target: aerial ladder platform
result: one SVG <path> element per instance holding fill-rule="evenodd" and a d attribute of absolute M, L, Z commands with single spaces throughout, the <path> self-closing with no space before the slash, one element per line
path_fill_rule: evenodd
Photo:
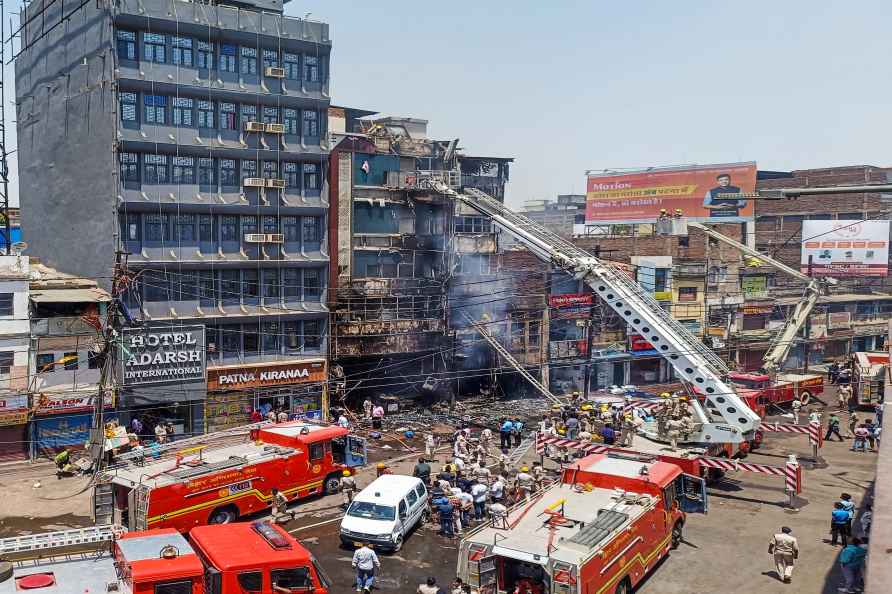
<path fill-rule="evenodd" d="M 696 427 L 685 442 L 704 443 L 738 443 L 752 439 L 760 422 L 759 416 L 750 409 L 725 380 L 728 370 L 724 362 L 695 336 L 666 312 L 654 298 L 621 269 L 581 249 L 546 228 L 515 212 L 487 194 L 474 188 L 467 188 L 457 191 L 441 183 L 434 183 L 435 189 L 458 200 L 491 219 L 495 224 L 509 233 L 541 259 L 585 282 L 602 301 L 612 309 L 636 332 L 645 337 L 673 368 L 678 376 L 703 398 L 703 405 L 696 398 L 691 401 Z"/>

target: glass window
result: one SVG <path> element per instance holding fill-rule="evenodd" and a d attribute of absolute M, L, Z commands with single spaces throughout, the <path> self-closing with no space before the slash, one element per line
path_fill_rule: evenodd
<path fill-rule="evenodd" d="M 292 80 L 301 80 L 300 65 L 300 55 L 285 52 L 283 55 L 283 66 L 285 70 L 285 78 Z"/>
<path fill-rule="evenodd" d="M 215 44 L 201 41 L 196 41 L 197 59 L 197 68 L 211 70 L 214 68 L 214 45 Z"/>
<path fill-rule="evenodd" d="M 287 301 L 297 301 L 301 300 L 302 287 L 301 274 L 301 270 L 297 268 L 286 268 L 283 273 L 283 291 Z"/>
<path fill-rule="evenodd" d="M 193 42 L 191 38 L 186 37 L 172 36 L 171 39 L 172 52 L 171 52 L 173 64 L 191 67 L 193 64 Z"/>
<path fill-rule="evenodd" d="M 315 137 L 319 135 L 318 120 L 318 115 L 316 111 L 312 110 L 303 110 L 303 135 L 307 137 Z"/>
<path fill-rule="evenodd" d="M 255 324 L 245 324 L 243 328 L 243 351 L 246 356 L 256 356 L 259 352 L 259 341 L 258 326 Z M 248 296 L 246 293 L 245 295 L 246 299 Z"/>
<path fill-rule="evenodd" d="M 320 241 L 320 219 L 317 217 L 303 217 L 303 222 L 302 233 L 304 242 L 316 242 Z"/>
<path fill-rule="evenodd" d="M 291 108 L 284 108 L 283 113 L 283 122 L 285 130 L 285 134 L 296 135 L 300 134 L 299 130 L 298 111 L 299 110 Z"/>
<path fill-rule="evenodd" d="M 257 178 L 257 162 L 253 160 L 249 160 L 245 159 L 247 160 L 242 160 L 242 178 Z"/>
<path fill-rule="evenodd" d="M 144 122 L 148 123 L 165 124 L 166 97 L 161 95 L 144 95 Z"/>
<path fill-rule="evenodd" d="M 165 35 L 153 33 L 143 33 L 143 56 L 146 61 L 160 63 L 166 63 L 166 40 Z"/>
<path fill-rule="evenodd" d="M 165 184 L 169 182 L 168 171 L 168 155 L 146 154 L 143 156 L 144 176 L 144 182 L 150 184 Z"/>
<path fill-rule="evenodd" d="M 168 234 L 166 229 L 167 221 L 167 215 L 155 214 L 144 214 L 145 236 L 146 241 L 153 242 L 160 242 L 167 239 Z"/>
<path fill-rule="evenodd" d="M 312 443 L 309 447 L 309 457 L 311 461 L 315 461 L 322 460 L 324 456 L 324 446 L 322 442 Z"/>
<path fill-rule="evenodd" d="M 317 350 L 321 348 L 322 340 L 322 320 L 308 320 L 303 322 L 303 335 L 305 348 L 310 349 Z"/>
<path fill-rule="evenodd" d="M 262 344 L 264 354 L 278 354 L 280 351 L 281 338 L 280 329 L 280 324 L 277 322 L 264 322 L 262 325 Z M 275 301 L 276 299 L 271 299 L 265 296 L 265 302 Z"/>
<path fill-rule="evenodd" d="M 275 569 L 271 570 L 271 582 L 275 591 L 277 586 L 279 588 L 292 589 L 310 589 L 313 585 L 309 573 L 308 567 L 296 567 L 288 569 Z"/>
<path fill-rule="evenodd" d="M 235 45 L 225 43 L 221 45 L 219 61 L 219 70 L 222 72 L 229 72 L 233 73 L 236 72 L 236 55 L 237 49 Z"/>
<path fill-rule="evenodd" d="M 175 232 L 174 239 L 181 241 L 191 242 L 195 240 L 195 214 L 181 214 L 174 217 L 175 223 Z"/>
<path fill-rule="evenodd" d="M 237 355 L 241 350 L 241 328 L 237 325 L 229 325 L 220 328 L 222 346 L 223 350 L 224 356 Z M 232 271 L 237 275 L 238 271 Z"/>
<path fill-rule="evenodd" d="M 121 120 L 125 122 L 137 122 L 137 93 L 127 92 L 120 92 L 119 96 Z"/>
<path fill-rule="evenodd" d="M 50 353 L 37 354 L 36 365 L 38 373 L 49 373 L 55 371 L 54 358 L 54 354 Z"/>
<path fill-rule="evenodd" d="M 259 275 L 257 269 L 249 268 L 242 271 L 242 295 L 249 299 L 255 299 L 260 296 L 260 283 L 258 279 Z"/>
<path fill-rule="evenodd" d="M 211 129 L 215 128 L 214 111 L 213 101 L 208 101 L 200 100 L 197 102 L 198 116 L 198 124 L 199 128 L 207 128 Z"/>
<path fill-rule="evenodd" d="M 219 107 L 220 113 L 220 129 L 225 130 L 233 130 L 237 129 L 236 120 L 236 107 L 235 103 L 221 102 Z"/>
<path fill-rule="evenodd" d="M 300 185 L 298 169 L 298 164 L 287 162 L 283 164 L 283 169 L 284 173 L 283 176 L 285 180 L 287 188 L 293 188 L 298 189 Z"/>
<path fill-rule="evenodd" d="M 262 572 L 259 571 L 255 572 L 250 572 L 240 573 L 238 576 L 238 583 L 241 588 L 249 592 L 260 592 L 262 589 Z"/>
<path fill-rule="evenodd" d="M 199 272 L 198 285 L 200 304 L 203 305 L 212 305 L 218 302 L 217 301 L 215 287 L 215 275 L 213 270 L 204 270 Z M 209 346 L 212 341 L 209 336 L 208 340 Z"/>
<path fill-rule="evenodd" d="M 175 581 L 159 583 L 154 586 L 154 594 L 189 594 L 193 591 L 192 582 L 191 580 L 181 580 L 179 581 Z"/>
<path fill-rule="evenodd" d="M 407 494 L 408 505 L 410 506 L 410 507 L 415 505 L 415 504 L 418 500 L 418 496 L 416 495 L 414 490 L 410 490 Z"/>
<path fill-rule="evenodd" d="M 193 99 L 189 98 L 175 97 L 172 101 L 173 108 L 172 112 L 173 118 L 173 124 L 177 126 L 188 127 L 193 127 Z"/>
<path fill-rule="evenodd" d="M 246 47 L 240 47 L 240 72 L 244 74 L 257 75 L 257 52 L 256 48 Z"/>
<path fill-rule="evenodd" d="M 679 302 L 693 302 L 697 300 L 697 294 L 698 292 L 697 287 L 679 287 L 678 292 L 678 298 Z"/>
<path fill-rule="evenodd" d="M 319 62 L 318 57 L 305 55 L 304 58 L 304 80 L 308 82 L 319 82 Z"/>
<path fill-rule="evenodd" d="M 199 158 L 198 165 L 199 185 L 212 186 L 216 184 L 216 178 L 214 162 L 214 158 Z"/>
<path fill-rule="evenodd" d="M 238 186 L 239 184 L 237 169 L 236 160 L 232 159 L 220 159 L 220 180 L 221 186 L 228 187 Z"/>
<path fill-rule="evenodd" d="M 119 153 L 121 182 L 139 182 L 139 173 L 138 156 L 136 153 L 126 152 Z"/>
<path fill-rule="evenodd" d="M 13 315 L 13 293 L 0 293 L 0 316 L 9 316 Z"/>
<path fill-rule="evenodd" d="M 263 161 L 263 177 L 266 179 L 278 179 L 278 163 L 275 161 Z"/>
<path fill-rule="evenodd" d="M 265 215 L 262 219 L 263 232 L 267 234 L 274 234 L 279 233 L 278 222 L 278 218 L 273 215 Z"/>
<path fill-rule="evenodd" d="M 282 326 L 282 341 L 286 349 L 292 352 L 301 350 L 300 321 L 293 321 L 291 322 L 285 322 Z"/>
<path fill-rule="evenodd" d="M 125 220 L 122 220 L 123 225 L 122 234 L 126 241 L 139 241 L 140 237 L 140 215 L 137 213 L 128 213 Z"/>
<path fill-rule="evenodd" d="M 136 33 L 129 31 L 117 30 L 117 46 L 118 58 L 121 60 L 128 60 L 133 61 L 137 60 L 136 41 Z"/>
<path fill-rule="evenodd" d="M 239 241 L 239 223 L 237 215 L 223 215 L 221 218 L 220 230 L 221 242 L 235 242 Z"/>
<path fill-rule="evenodd" d="M 278 108 L 265 106 L 263 109 L 263 119 L 264 123 L 270 124 L 274 124 L 279 122 Z"/>
<path fill-rule="evenodd" d="M 304 188 L 307 190 L 319 190 L 319 183 L 318 164 L 308 163 L 303 165 L 303 176 Z"/>
<path fill-rule="evenodd" d="M 278 300 L 280 293 L 280 287 L 278 271 L 277 269 L 263 269 L 263 294 L 264 298 L 272 300 Z"/>
<path fill-rule="evenodd" d="M 225 269 L 220 271 L 220 293 L 221 299 L 228 303 L 238 303 L 241 292 L 240 287 L 240 275 L 238 270 L 231 270 Z"/>
<path fill-rule="evenodd" d="M 321 294 L 320 275 L 319 269 L 305 269 L 303 281 L 304 287 L 304 300 L 311 301 L 318 300 Z"/>
<path fill-rule="evenodd" d="M 242 235 L 251 234 L 257 233 L 258 228 L 257 217 L 253 215 L 241 216 L 242 230 Z"/>
<path fill-rule="evenodd" d="M 201 242 L 216 242 L 216 229 L 214 223 L 213 215 L 200 215 L 199 220 L 199 238 Z"/>
<path fill-rule="evenodd" d="M 300 241 L 298 219 L 298 217 L 292 216 L 284 216 L 282 219 L 282 225 L 284 237 L 284 241 L 288 243 L 296 243 Z"/>
<path fill-rule="evenodd" d="M 241 120 L 243 124 L 247 122 L 257 122 L 257 107 L 253 105 L 242 104 L 241 107 Z"/>
<path fill-rule="evenodd" d="M 176 301 L 194 301 L 198 299 L 197 280 L 196 271 L 183 271 L 178 274 L 173 275 L 172 284 L 172 299 Z"/>
<path fill-rule="evenodd" d="M 174 184 L 195 184 L 195 178 L 194 157 L 173 157 L 172 180 Z"/>
<path fill-rule="evenodd" d="M 273 49 L 263 49 L 262 53 L 263 63 L 264 69 L 272 67 L 279 67 L 279 62 L 278 51 Z"/>

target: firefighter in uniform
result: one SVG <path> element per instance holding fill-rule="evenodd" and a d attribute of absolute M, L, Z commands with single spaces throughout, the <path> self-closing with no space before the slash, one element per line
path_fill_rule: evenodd
<path fill-rule="evenodd" d="M 677 417 L 674 416 L 666 422 L 666 434 L 669 440 L 672 449 L 677 449 L 678 444 L 678 440 L 681 435 L 684 428 L 684 423 Z"/>
<path fill-rule="evenodd" d="M 342 471 L 343 476 L 341 482 L 341 488 L 344 498 L 344 508 L 349 507 L 357 490 L 355 479 L 349 469 L 346 469 Z"/>
<path fill-rule="evenodd" d="M 532 476 L 534 480 L 534 486 L 536 492 L 543 490 L 545 478 L 545 473 L 544 468 L 540 462 L 534 460 L 532 470 Z"/>
<path fill-rule="evenodd" d="M 622 445 L 626 447 L 632 447 L 637 427 L 634 422 L 633 415 L 634 414 L 628 413 L 624 415 L 622 423 Z"/>
<path fill-rule="evenodd" d="M 660 437 L 665 436 L 667 428 L 666 425 L 670 415 L 670 409 L 671 403 L 669 399 L 671 397 L 667 391 L 660 394 L 661 401 L 655 413 L 657 424 L 657 432 Z"/>
<path fill-rule="evenodd" d="M 799 551 L 797 539 L 791 535 L 793 529 L 783 526 L 780 533 L 774 534 L 769 543 L 768 553 L 773 555 L 776 566 L 776 570 L 780 579 L 785 583 L 790 583 L 795 561 L 798 557 Z"/>
<path fill-rule="evenodd" d="M 522 495 L 528 502 L 534 485 L 534 480 L 533 476 L 529 474 L 529 469 L 527 466 L 523 466 L 515 478 L 515 484 L 518 496 Z"/>

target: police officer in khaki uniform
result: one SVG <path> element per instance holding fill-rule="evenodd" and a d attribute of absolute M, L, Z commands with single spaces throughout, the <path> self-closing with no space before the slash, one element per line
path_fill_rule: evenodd
<path fill-rule="evenodd" d="M 781 533 L 774 534 L 769 543 L 768 554 L 773 554 L 777 572 L 780 579 L 785 583 L 790 583 L 795 561 L 798 557 L 799 553 L 798 540 L 791 535 L 792 529 L 785 526 L 781 528 Z"/>

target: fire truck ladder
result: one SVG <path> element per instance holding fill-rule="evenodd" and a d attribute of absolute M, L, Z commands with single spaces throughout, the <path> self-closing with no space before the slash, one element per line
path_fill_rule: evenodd
<path fill-rule="evenodd" d="M 148 485 L 141 484 L 133 489 L 135 504 L 135 512 L 133 515 L 134 528 L 137 530 L 147 530 L 148 526 L 147 513 L 148 515 L 149 496 L 150 490 Z"/>
<path fill-rule="evenodd" d="M 514 467 L 529 450 L 536 441 L 536 434 L 534 433 L 525 438 L 509 455 L 508 462 L 510 467 Z"/>
<path fill-rule="evenodd" d="M 0 540 L 0 559 L 6 555 L 23 553 L 75 546 L 113 541 L 124 530 L 120 527 L 111 525 L 100 525 L 91 527 L 5 538 Z"/>
<path fill-rule="evenodd" d="M 141 451 L 135 450 L 121 454 L 115 456 L 115 462 L 139 461 L 144 458 L 151 457 L 155 458 L 160 454 L 168 453 L 172 451 L 179 452 L 187 448 L 202 445 L 214 440 L 241 435 L 249 434 L 251 430 L 270 424 L 269 420 L 225 430 L 174 441 L 142 449 Z M 109 468 L 113 468 L 117 465 L 113 463 Z"/>
<path fill-rule="evenodd" d="M 548 399 L 557 404 L 563 405 L 564 403 L 555 396 L 523 367 L 499 341 L 491 334 L 483 323 L 473 319 L 468 313 L 463 312 L 466 321 L 473 326 L 476 331 L 497 351 L 500 356 L 504 359 L 542 394 Z"/>
<path fill-rule="evenodd" d="M 436 188 L 441 193 L 452 196 L 492 219 L 540 258 L 586 282 L 598 297 L 608 305 L 633 328 L 650 342 L 673 367 L 677 375 L 704 396 L 706 408 L 693 399 L 692 404 L 699 427 L 691 436 L 689 441 L 703 443 L 737 443 L 751 439 L 761 420 L 723 379 L 729 370 L 720 358 L 664 310 L 654 298 L 621 270 L 575 246 L 570 242 L 508 208 L 482 191 L 466 187 L 461 194 L 440 183 Z"/>
<path fill-rule="evenodd" d="M 100 482 L 95 484 L 92 496 L 93 512 L 93 522 L 99 525 L 112 523 L 114 519 L 114 485 L 111 483 L 104 483 Z"/>

